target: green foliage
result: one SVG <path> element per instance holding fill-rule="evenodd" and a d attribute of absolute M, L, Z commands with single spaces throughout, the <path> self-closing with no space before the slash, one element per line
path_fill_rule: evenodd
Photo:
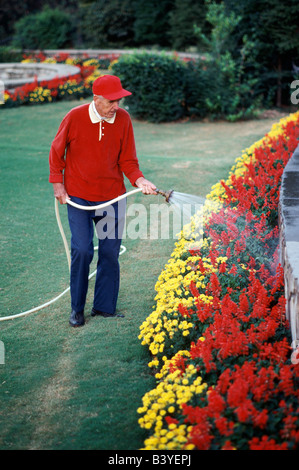
<path fill-rule="evenodd" d="M 97 0 L 93 2 L 82 2 L 79 9 L 81 35 L 84 43 L 90 47 L 101 48 L 116 45 L 119 47 L 130 46 L 133 44 L 134 32 L 133 28 L 135 19 L 134 6 L 131 0 L 116 0 L 109 2 L 102 0 Z"/>
<path fill-rule="evenodd" d="M 208 116 L 212 119 L 225 118 L 232 121 L 253 116 L 260 102 L 260 98 L 255 94 L 256 78 L 245 74 L 242 60 L 234 61 L 231 52 L 227 51 L 216 56 L 212 54 L 208 57 L 197 62 L 191 61 L 187 63 L 164 53 L 138 53 L 123 55 L 113 66 L 113 73 L 120 77 L 125 87 L 132 90 L 133 95 L 128 98 L 126 102 L 132 115 L 136 118 L 143 119 L 153 122 L 161 122 L 172 121 L 191 116 L 203 118 Z M 252 44 L 247 40 L 241 53 L 243 60 L 250 53 Z"/>
<path fill-rule="evenodd" d="M 201 26 L 195 26 L 195 30 L 201 39 L 212 52 L 217 59 L 227 50 L 231 50 L 234 45 L 232 38 L 232 34 L 242 17 L 237 15 L 233 12 L 229 13 L 226 12 L 224 3 L 217 4 L 209 0 L 206 0 L 207 11 L 206 20 L 212 25 L 212 29 L 208 38 L 202 31 Z"/>
<path fill-rule="evenodd" d="M 133 91 L 133 96 L 127 100 L 130 111 L 135 117 L 153 122 L 170 121 L 176 120 L 187 116 L 207 117 L 214 119 L 225 118 L 232 121 L 252 117 L 261 103 L 262 96 L 258 81 L 258 68 L 255 62 L 255 42 L 244 35 L 240 48 L 236 51 L 235 45 L 232 40 L 232 35 L 242 17 L 233 13 L 227 13 L 224 4 L 216 4 L 212 2 L 207 2 L 207 20 L 211 26 L 210 34 L 204 34 L 199 26 L 195 28 L 195 33 L 208 50 L 205 58 L 201 58 L 198 62 L 185 63 L 164 54 L 137 53 L 121 57 L 119 61 L 113 66 L 113 72 L 118 75 L 127 87 Z"/>
<path fill-rule="evenodd" d="M 53 49 L 66 47 L 71 44 L 73 32 L 72 18 L 69 14 L 59 9 L 52 9 L 46 7 L 40 12 L 25 16 L 16 22 L 15 27 L 14 45 L 17 47 L 32 49 Z"/>
<path fill-rule="evenodd" d="M 14 46 L 19 48 L 42 49 L 71 47 L 88 48 L 119 48 L 130 47 L 165 48 L 175 50 L 189 50 L 197 48 L 201 56 L 204 52 L 208 56 L 194 66 L 185 67 L 183 72 L 184 78 L 184 115 L 208 116 L 212 118 L 226 117 L 231 120 L 253 116 L 257 107 L 290 106 L 290 84 L 293 79 L 294 65 L 299 65 L 299 36 L 298 32 L 299 12 L 296 0 L 283 3 L 279 0 L 223 0 L 219 2 L 214 0 L 151 0 L 109 0 L 49 0 L 45 2 L 26 0 L 18 6 L 16 0 L 2 0 L 0 8 L 0 39 L 3 44 L 9 41 L 15 24 Z M 175 94 L 181 102 L 181 93 L 175 87 Z M 180 116 L 181 112 L 174 111 L 176 116 Z M 46 2 L 45 10 L 41 9 Z"/>
<path fill-rule="evenodd" d="M 151 0 L 150 2 L 147 0 L 135 0 L 135 13 L 136 17 L 134 25 L 135 41 L 138 44 L 142 46 L 147 45 L 157 45 L 162 47 L 171 46 L 168 35 L 170 14 L 173 7 L 173 0 Z"/>
<path fill-rule="evenodd" d="M 200 54 L 210 52 L 212 58 L 210 72 L 219 77 L 219 84 L 210 83 L 211 76 L 204 74 L 203 81 L 212 84 L 208 88 L 210 92 L 204 104 L 199 96 L 196 104 L 192 104 L 192 110 L 199 109 L 198 103 L 207 107 L 210 116 L 229 115 L 232 120 L 250 114 L 260 102 L 262 107 L 289 105 L 290 85 L 293 79 L 293 65 L 299 65 L 299 36 L 298 32 L 299 14 L 297 0 L 290 0 L 286 3 L 278 0 L 199 0 L 195 2 L 191 0 L 112 0 L 47 0 L 47 2 L 27 0 L 21 3 L 16 0 L 2 0 L 0 8 L 0 41 L 5 44 L 11 41 L 15 24 L 14 46 L 38 49 L 71 47 L 88 48 L 121 48 L 128 47 L 167 48 L 173 50 L 190 50 L 197 47 Z M 46 14 L 41 8 L 46 5 Z M 246 56 L 242 56 L 244 50 L 248 52 Z M 223 88 L 229 92 L 224 96 Z"/>
<path fill-rule="evenodd" d="M 194 0 L 186 0 L 182 2 L 181 0 L 175 0 L 174 6 L 169 17 L 170 18 L 169 23 L 170 27 L 168 32 L 171 42 L 173 48 L 177 50 L 182 50 L 191 46 L 197 46 L 201 49 L 202 45 L 198 37 L 194 31 L 193 25 L 198 23 L 206 34 L 208 32 L 208 28 L 206 20 L 206 10 L 205 1 L 201 0 L 194 2 Z"/>
<path fill-rule="evenodd" d="M 269 105 L 281 106 L 282 103 L 289 106 L 289 87 L 292 80 L 292 74 L 293 64 L 299 64 L 299 36 L 298 32 L 299 16 L 298 2 L 294 0 L 283 2 L 279 0 L 241 0 L 224 0 L 228 12 L 234 11 L 242 18 L 233 34 L 233 38 L 236 44 L 240 44 L 242 38 L 245 34 L 255 41 L 255 59 L 257 64 L 259 64 L 259 87 L 262 91 Z"/>
<path fill-rule="evenodd" d="M 261 21 L 263 22 L 264 30 L 264 35 L 268 37 L 268 41 L 276 48 L 279 54 L 286 52 L 292 52 L 294 57 L 298 57 L 299 41 L 298 27 L 299 21 L 299 15 L 298 2 L 294 0 L 289 0 L 287 8 L 285 2 L 264 0 L 263 2 L 263 10 L 261 16 Z"/>
<path fill-rule="evenodd" d="M 11 47 L 7 46 L 0 46 L 0 63 L 17 62 L 21 61 L 23 58 L 21 51 L 12 50 Z"/>
<path fill-rule="evenodd" d="M 254 62 L 255 50 L 255 42 L 251 40 L 245 35 L 242 39 L 242 43 L 240 47 L 237 51 L 233 40 L 233 33 L 241 20 L 241 16 L 237 16 L 234 12 L 227 13 L 224 4 L 216 4 L 212 2 L 207 2 L 208 7 L 207 18 L 212 27 L 210 35 L 207 36 L 202 32 L 200 27 L 195 27 L 196 32 L 208 49 L 208 54 L 206 59 L 202 62 L 201 85 L 205 90 L 203 107 L 211 118 L 216 118 L 225 117 L 229 120 L 234 120 L 242 118 L 250 117 L 254 114 L 254 110 L 260 105 L 261 98 L 257 94 L 255 89 L 258 81 L 256 71 L 256 66 Z"/>
<path fill-rule="evenodd" d="M 14 34 L 14 26 L 16 22 L 27 15 L 35 14 L 40 11 L 46 6 L 52 9 L 58 8 L 62 11 L 65 11 L 71 15 L 73 23 L 77 13 L 79 0 L 21 0 L 23 1 L 15 0 L 1 0 L 0 5 L 0 44 L 10 44 Z"/>
<path fill-rule="evenodd" d="M 186 65 L 182 62 L 164 54 L 148 53 L 144 52 L 125 55 L 120 58 L 118 62 L 113 65 L 113 74 L 119 76 L 124 86 L 131 90 L 133 94 L 127 101 L 130 112 L 137 118 L 145 119 L 151 122 L 174 121 L 184 116 L 185 109 Z"/>
<path fill-rule="evenodd" d="M 267 60 L 271 59 L 269 53 L 273 55 L 278 53 L 290 52 L 294 57 L 298 56 L 299 42 L 298 26 L 299 22 L 299 12 L 297 0 L 290 0 L 286 3 L 279 0 L 251 0 L 249 3 L 248 0 L 224 0 L 225 7 L 228 12 L 234 12 L 242 17 L 238 27 L 238 30 L 234 32 L 234 38 L 237 40 L 245 34 L 251 34 L 260 42 L 260 53 L 264 55 Z"/>

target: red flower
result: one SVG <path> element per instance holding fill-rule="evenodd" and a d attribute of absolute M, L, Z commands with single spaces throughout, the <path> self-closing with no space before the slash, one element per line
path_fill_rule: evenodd
<path fill-rule="evenodd" d="M 187 307 L 182 304 L 179 304 L 178 309 L 180 314 L 184 317 L 190 317 L 190 314 Z"/>
<path fill-rule="evenodd" d="M 213 410 L 213 412 L 218 414 L 222 413 L 225 409 L 226 406 L 224 398 L 215 390 L 213 389 L 212 388 L 209 392 L 208 397 L 208 401 L 209 405 Z"/>
<path fill-rule="evenodd" d="M 191 441 L 196 447 L 199 450 L 209 450 L 211 443 L 212 442 L 214 437 L 210 432 L 211 425 L 206 421 L 202 422 L 203 421 L 199 421 L 192 429 L 190 433 L 190 437 Z"/>
<path fill-rule="evenodd" d="M 165 420 L 169 426 L 169 424 L 177 424 L 180 422 L 174 418 L 169 416 L 165 416 Z"/>
<path fill-rule="evenodd" d="M 219 273 L 225 273 L 227 268 L 227 266 L 225 262 L 222 262 L 220 265 L 219 269 Z"/>
<path fill-rule="evenodd" d="M 253 422 L 255 426 L 261 428 L 259 429 L 263 429 L 265 428 L 268 421 L 268 413 L 267 409 L 263 409 L 261 412 L 256 414 L 253 419 Z"/>
<path fill-rule="evenodd" d="M 224 444 L 221 449 L 222 450 L 235 450 L 235 448 L 232 444 L 230 440 L 227 441 L 226 440 Z"/>
<path fill-rule="evenodd" d="M 248 384 L 244 379 L 240 378 L 239 380 L 235 382 L 228 388 L 227 397 L 228 404 L 233 408 L 237 406 L 242 404 L 247 398 L 249 388 Z"/>
<path fill-rule="evenodd" d="M 252 450 L 288 450 L 288 448 L 287 443 L 277 444 L 274 439 L 269 439 L 268 436 L 263 436 L 261 439 L 257 437 L 252 438 L 249 442 L 249 449 Z"/>
<path fill-rule="evenodd" d="M 229 271 L 229 274 L 233 274 L 235 276 L 237 274 L 238 270 L 236 265 L 234 263 Z"/>
<path fill-rule="evenodd" d="M 229 436 L 233 434 L 234 430 L 235 423 L 232 421 L 228 421 L 225 417 L 221 416 L 217 417 L 215 417 L 215 425 L 221 435 L 225 436 Z"/>

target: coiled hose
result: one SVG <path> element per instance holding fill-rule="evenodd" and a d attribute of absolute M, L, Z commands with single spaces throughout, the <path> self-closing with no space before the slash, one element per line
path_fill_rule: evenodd
<path fill-rule="evenodd" d="M 67 198 L 67 203 L 77 208 L 84 210 L 95 210 L 106 207 L 112 204 L 138 192 L 142 191 L 142 188 L 138 188 L 131 191 L 109 201 L 95 206 L 83 206 L 76 203 Z M 47 302 L 29 310 L 16 314 L 3 317 L 0 317 L 0 321 L 4 321 L 22 317 L 29 314 L 40 310 L 52 304 L 58 300 L 70 290 L 70 286 L 60 294 L 54 298 Z M 70 270 L 71 261 L 70 252 L 64 230 L 61 221 L 59 211 L 58 201 L 55 197 L 55 212 L 56 218 L 60 233 L 62 237 L 67 258 L 69 269 Z M 122 255 L 127 249 L 121 244 L 120 253 L 118 254 Z M 96 274 L 96 270 L 89 275 L 89 280 Z M 97 249 L 97 247 L 94 248 Z"/>

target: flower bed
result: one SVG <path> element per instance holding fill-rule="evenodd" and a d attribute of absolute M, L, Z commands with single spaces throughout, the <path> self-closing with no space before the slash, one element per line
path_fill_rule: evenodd
<path fill-rule="evenodd" d="M 299 367 L 290 360 L 290 331 L 285 315 L 284 278 L 278 255 L 279 236 L 278 225 L 278 204 L 281 175 L 286 164 L 298 144 L 299 130 L 299 112 L 279 121 L 266 136 L 251 147 L 237 160 L 227 181 L 218 183 L 207 198 L 218 206 L 205 209 L 203 232 L 198 231 L 198 215 L 190 222 L 188 238 L 184 229 L 171 257 L 156 284 L 156 307 L 140 328 L 140 339 L 149 349 L 153 357 L 148 365 L 156 371 L 157 387 L 143 396 L 143 406 L 138 409 L 140 427 L 150 430 L 144 449 L 171 449 L 217 450 L 224 449 L 250 450 L 277 449 L 297 449 L 299 441 L 298 387 Z"/>
<path fill-rule="evenodd" d="M 47 63 L 63 63 L 71 65 L 75 65 L 80 68 L 80 73 L 70 79 L 68 77 L 62 78 L 56 78 L 38 83 L 36 79 L 34 82 L 16 88 L 13 93 L 5 89 L 3 108 L 29 104 L 40 104 L 69 99 L 82 99 L 92 95 L 92 84 L 95 79 L 103 73 L 102 71 L 110 66 L 117 57 L 116 55 L 102 56 L 95 58 L 88 58 L 87 56 L 82 58 L 72 58 L 67 54 L 61 54 L 48 58 L 42 53 L 35 55 L 24 55 L 24 63 L 30 62 Z"/>

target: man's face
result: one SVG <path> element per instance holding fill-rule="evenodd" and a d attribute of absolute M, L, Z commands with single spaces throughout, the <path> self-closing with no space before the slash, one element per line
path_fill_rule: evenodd
<path fill-rule="evenodd" d="M 103 97 L 97 96 L 95 94 L 94 99 L 95 105 L 98 112 L 102 117 L 109 118 L 113 117 L 113 116 L 118 109 L 119 107 L 120 99 L 111 101 Z"/>

